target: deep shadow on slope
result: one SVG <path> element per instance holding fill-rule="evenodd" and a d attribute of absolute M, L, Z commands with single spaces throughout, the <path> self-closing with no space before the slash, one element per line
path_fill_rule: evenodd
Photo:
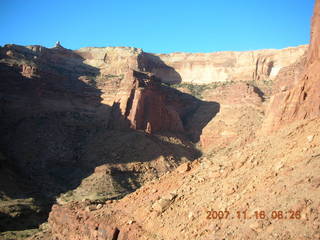
<path fill-rule="evenodd" d="M 195 143 L 199 141 L 202 133 L 202 129 L 212 120 L 220 110 L 220 104 L 216 102 L 203 101 L 189 94 L 181 92 L 173 88 L 163 86 L 163 89 L 165 89 L 164 94 L 169 95 L 168 99 L 170 99 L 173 103 L 175 95 L 183 99 L 188 99 L 193 98 L 196 103 L 197 101 L 197 107 L 192 109 L 192 104 L 183 108 L 182 107 L 183 111 L 179 113 L 182 119 L 183 125 L 188 137 L 191 141 Z M 162 81 L 167 84 L 178 84 L 182 82 L 182 79 L 180 75 L 173 67 L 166 65 L 160 57 L 152 54 L 143 52 L 142 54 L 138 56 L 138 63 L 139 67 L 145 71 L 153 73 L 157 77 Z"/>
<path fill-rule="evenodd" d="M 159 167 L 164 171 L 176 166 L 184 159 L 192 160 L 200 156 L 200 152 L 181 135 L 181 142 L 175 143 L 170 141 L 170 134 L 163 133 L 164 138 L 152 136 L 140 131 L 128 130 L 109 130 L 108 117 L 111 111 L 111 107 L 101 103 L 101 91 L 92 84 L 80 81 L 79 77 L 85 75 L 91 77 L 98 75 L 99 70 L 82 63 L 83 59 L 67 49 L 43 49 L 34 51 L 20 46 L 14 46 L 13 52 L 19 53 L 8 58 L 0 64 L 0 151 L 9 159 L 1 164 L 1 168 L 8 168 L 15 172 L 15 176 L 20 178 L 34 187 L 30 190 L 20 189 L 23 193 L 18 196 L 13 192 L 4 188 L 0 190 L 9 200 L 34 198 L 34 206 L 41 208 L 39 222 L 31 224 L 34 228 L 43 221 L 49 210 L 47 203 L 51 204 L 59 194 L 77 188 L 85 178 L 91 175 L 96 167 L 105 164 L 121 164 L 149 162 L 162 156 L 172 158 L 172 166 L 166 167 L 166 161 Z M 119 183 L 125 191 L 120 194 L 133 190 L 140 185 L 136 178 L 136 173 L 142 174 L 143 168 L 133 171 L 117 167 L 112 176 L 112 180 Z M 0 230 L 17 230 L 32 227 L 24 220 L 24 214 L 14 217 L 2 215 L 5 220 L 0 225 Z M 29 78 L 20 74 L 22 64 L 29 66 L 37 67 Z M 133 184 L 129 186 L 123 176 L 132 178 Z M 207 118 L 204 122 L 199 123 L 199 128 L 203 127 L 211 118 Z M 4 49 L 0 49 L 1 58 L 6 58 Z M 21 186 L 18 179 L 12 179 L 13 184 Z M 189 117 L 187 113 L 182 117 L 185 124 Z M 217 109 L 213 107 L 212 118 L 216 113 Z"/>
<path fill-rule="evenodd" d="M 50 207 L 50 203 L 45 200 L 37 190 L 37 189 L 33 187 L 34 183 L 25 178 L 24 174 L 20 174 L 21 171 L 13 166 L 12 161 L 6 159 L 2 156 L 0 156 L 0 232 L 10 229 L 11 230 L 22 230 L 21 226 L 25 229 L 32 228 L 42 222 L 46 221 Z"/>
<path fill-rule="evenodd" d="M 97 115 L 97 108 L 100 104 L 101 99 L 98 91 L 79 81 L 76 75 L 68 69 L 66 58 L 62 62 L 60 54 L 73 55 L 71 51 L 66 51 L 62 49 L 46 49 L 35 46 L 39 51 L 33 51 L 24 47 L 12 46 L 12 50 L 1 48 L 0 80 L 0 152 L 6 156 L 1 165 L 2 180 L 1 187 L 1 210 L 2 214 L 0 227 L 1 231 L 8 230 L 18 230 L 36 226 L 45 219 L 50 209 L 48 204 L 53 200 L 56 194 L 64 190 L 52 177 L 50 172 L 57 172 L 57 166 L 65 164 L 71 173 L 76 167 L 78 146 L 75 144 L 79 135 L 77 129 L 82 127 L 85 121 L 89 124 L 91 119 Z M 85 66 L 76 55 L 70 60 L 77 63 L 78 71 L 82 73 L 96 74 L 98 71 L 89 66 Z M 67 189 L 71 185 L 68 181 L 62 182 Z M 88 104 L 94 108 L 87 108 Z M 10 54 L 9 58 L 4 54 Z"/>
<path fill-rule="evenodd" d="M 202 129 L 206 127 L 209 122 L 219 113 L 220 109 L 220 104 L 216 102 L 202 101 L 196 111 L 190 114 L 185 120 L 185 127 L 188 134 L 189 139 L 193 142 L 196 143 L 200 141 L 200 137 L 202 134 Z"/>
<path fill-rule="evenodd" d="M 155 74 L 156 77 L 160 78 L 163 82 L 173 84 L 177 84 L 182 82 L 182 79 L 179 73 L 173 68 L 167 65 L 162 61 L 160 57 L 157 56 L 150 53 L 146 53 L 144 52 L 138 56 L 138 65 L 140 69 L 146 72 L 150 72 L 154 74 Z"/>

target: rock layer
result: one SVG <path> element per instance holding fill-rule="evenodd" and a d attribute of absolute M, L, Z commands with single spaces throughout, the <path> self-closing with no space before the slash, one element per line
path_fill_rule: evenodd
<path fill-rule="evenodd" d="M 264 129 L 266 131 L 271 131 L 296 120 L 311 119 L 320 116 L 320 96 L 319 92 L 320 86 L 320 42 L 320 1 L 317 0 L 315 6 L 312 22 L 311 39 L 307 54 L 305 68 L 301 77 L 291 89 L 285 89 L 271 98 L 271 102 L 268 110 L 267 119 L 265 120 Z M 294 79 L 290 80 L 294 82 Z"/>
<path fill-rule="evenodd" d="M 167 132 L 171 134 L 184 132 L 184 120 L 198 105 L 200 101 L 191 96 L 162 85 L 160 81 L 150 73 L 139 71 L 139 52 L 130 48 L 110 48 L 107 57 L 104 53 L 101 62 L 107 61 L 106 68 L 96 68 L 92 62 L 92 66 L 85 63 L 85 56 L 90 59 L 91 51 L 76 52 L 59 46 L 51 49 L 39 46 L 29 46 L 7 45 L 0 48 L 0 151 L 9 159 L 13 159 L 12 165 L 37 184 L 39 191 L 50 197 L 77 187 L 82 179 L 90 175 L 96 166 L 114 163 L 115 173 L 93 179 L 104 179 L 111 186 L 109 190 L 114 191 L 112 196 L 116 196 L 128 190 L 137 188 L 140 183 L 117 185 L 121 179 L 121 175 L 140 182 L 162 174 L 179 162 L 194 158 L 197 151 L 177 137 L 159 139 L 144 133 Z M 91 184 L 89 179 L 86 184 L 95 189 Z M 130 166 L 131 161 L 136 164 L 140 166 Z"/>
<path fill-rule="evenodd" d="M 293 47 L 280 50 L 263 50 L 240 52 L 227 52 L 205 53 L 181 53 L 159 54 L 155 55 L 163 62 L 174 69 L 181 76 L 178 78 L 167 74 L 167 71 L 156 67 L 152 68 L 153 73 L 164 81 L 170 83 L 175 83 L 186 82 L 196 84 L 205 84 L 215 82 L 238 81 L 249 81 L 253 80 L 257 81 L 270 80 L 274 80 L 281 69 L 292 64 L 302 57 L 307 49 L 306 45 L 303 46 Z"/>
<path fill-rule="evenodd" d="M 120 80 L 118 89 L 114 89 L 114 96 L 108 94 L 108 98 L 112 107 L 112 118 L 110 121 L 111 128 L 124 128 L 126 125 L 133 129 L 146 131 L 148 133 L 153 133 L 162 131 L 177 132 L 183 132 L 184 130 L 183 121 L 187 115 L 195 110 L 198 106 L 199 100 L 191 96 L 165 86 L 161 86 L 161 81 L 156 77 L 146 73 L 135 71 L 126 74 L 123 80 Z M 118 120 L 122 118 L 122 122 Z"/>
<path fill-rule="evenodd" d="M 105 238 L 122 239 L 197 239 L 201 240 L 217 238 L 224 239 L 320 239 L 319 210 L 319 194 L 320 180 L 318 176 L 320 150 L 318 142 L 320 135 L 313 130 L 319 128 L 320 122 L 318 118 L 301 124 L 297 123 L 281 129 L 272 135 L 258 136 L 253 142 L 225 148 L 213 155 L 209 155 L 190 164 L 187 171 L 175 171 L 158 180 L 148 183 L 135 192 L 118 201 L 108 202 L 102 207 L 94 206 L 87 207 L 80 203 L 54 206 L 49 218 L 53 236 L 59 239 L 101 239 Z M 272 127 L 278 127 L 296 120 L 310 119 L 319 116 L 319 45 L 320 0 L 317 0 L 313 19 L 311 43 L 307 54 L 306 67 L 302 78 L 289 90 L 282 91 L 274 97 L 268 115 Z M 254 108 L 260 106 L 263 99 L 250 85 L 238 85 L 238 89 L 243 89 L 247 94 L 237 94 L 236 88 L 219 89 L 220 94 L 216 94 L 211 97 L 225 105 L 246 104 L 252 104 Z M 226 214 L 219 218 L 207 214 L 212 212 Z M 230 103 L 225 99 L 226 94 L 232 96 Z M 246 213 L 240 216 L 236 213 Z M 234 123 L 238 119 L 232 119 Z"/>
<path fill-rule="evenodd" d="M 289 140 L 277 142 L 277 138 L 263 139 L 256 143 L 245 145 L 252 137 L 260 122 L 263 97 L 253 86 L 243 83 L 218 89 L 205 95 L 208 102 L 202 102 L 191 96 L 165 86 L 161 83 L 191 82 L 198 84 L 220 81 L 254 81 L 272 80 L 285 68 L 298 61 L 304 53 L 306 46 L 281 50 L 267 50 L 247 52 L 230 52 L 206 54 L 192 54 L 180 53 L 160 55 L 145 53 L 139 48 L 86 48 L 75 51 L 68 50 L 59 45 L 51 50 L 37 45 L 25 47 L 9 45 L 0 49 L 0 75 L 1 79 L 0 112 L 0 150 L 12 160 L 12 164 L 34 183 L 39 183 L 41 192 L 48 196 L 56 197 L 58 193 L 65 192 L 52 209 L 49 220 L 53 236 L 58 239 L 201 239 L 208 239 L 208 232 L 212 227 L 226 238 L 230 230 L 237 235 L 256 237 L 256 231 L 246 232 L 246 228 L 237 228 L 240 224 L 213 226 L 202 216 L 203 211 L 217 205 L 220 211 L 235 203 L 239 209 L 245 209 L 250 205 L 256 207 L 256 198 L 262 206 L 266 206 L 265 196 L 271 196 L 269 191 L 276 195 L 287 187 L 292 191 L 282 196 L 283 202 L 294 194 L 295 185 L 299 184 L 303 205 L 292 202 L 288 205 L 268 205 L 271 210 L 285 208 L 305 209 L 307 195 L 314 203 L 310 212 L 318 208 L 316 191 L 308 192 L 309 187 L 319 188 L 315 173 L 305 178 L 304 167 L 288 168 L 298 162 L 308 166 L 309 173 L 316 168 L 318 146 L 310 143 L 319 136 L 302 135 L 307 144 L 297 135 L 291 140 L 301 142 L 301 147 L 287 158 L 281 151 L 288 146 L 295 148 Z M 319 14 L 319 1 L 317 1 L 312 38 L 307 58 L 307 68 L 302 85 L 291 90 L 280 115 L 281 121 L 289 116 L 290 120 L 318 116 L 319 104 L 317 97 L 319 58 Z M 142 184 L 164 174 L 181 163 L 199 157 L 192 145 L 174 136 L 178 133 L 187 133 L 206 148 L 217 150 L 238 140 L 240 146 L 236 152 L 226 147 L 213 161 L 206 159 L 199 160 L 156 182 L 119 201 L 104 200 L 119 198 L 138 188 Z M 263 222 L 262 226 L 248 223 L 243 226 L 258 230 L 267 229 L 270 224 Z M 306 230 L 300 230 L 301 235 L 316 238 L 311 228 L 312 220 Z M 265 181 L 271 186 L 276 183 L 276 191 L 264 187 Z M 162 136 L 150 135 L 159 132 L 170 132 Z M 294 173 L 298 183 L 289 178 Z M 239 141 L 238 134 L 245 137 L 244 141 Z M 279 138 L 293 134 L 285 132 Z M 292 104 L 295 116 L 291 118 Z M 65 204 L 70 200 L 79 202 Z M 280 181 L 275 176 L 282 174 Z M 216 121 L 210 121 L 218 114 Z M 309 129 L 320 124 L 316 122 Z M 301 160 L 300 152 L 304 152 Z M 311 160 L 305 158 L 306 153 Z M 291 228 L 288 221 L 286 227 Z M 284 229 L 276 229 L 281 233 Z"/>
<path fill-rule="evenodd" d="M 239 81 L 253 81 L 274 80 L 281 69 L 288 67 L 300 59 L 305 53 L 308 46 L 303 44 L 302 46 L 294 47 L 278 50 L 271 49 L 239 52 L 234 51 L 207 53 L 181 53 L 159 54 L 146 53 L 141 50 L 143 49 L 126 47 L 118 48 L 109 47 L 103 48 L 83 48 L 75 51 L 85 59 L 85 63 L 94 67 L 99 68 L 101 73 L 105 73 L 117 75 L 122 73 L 129 69 L 141 70 L 142 71 L 151 72 L 163 82 L 170 84 L 180 83 L 183 82 L 197 84 L 206 84 L 216 82 Z"/>
<path fill-rule="evenodd" d="M 220 104 L 220 111 L 202 130 L 200 138 L 201 149 L 205 152 L 214 150 L 215 149 L 220 149 L 229 145 L 232 143 L 239 142 L 245 143 L 254 139 L 255 133 L 260 126 L 263 118 L 263 101 L 264 99 L 261 92 L 255 87 L 246 83 L 235 83 L 230 85 L 219 87 L 213 90 L 206 90 L 203 94 L 205 100 L 217 102 Z M 200 114 L 201 109 L 196 112 Z"/>

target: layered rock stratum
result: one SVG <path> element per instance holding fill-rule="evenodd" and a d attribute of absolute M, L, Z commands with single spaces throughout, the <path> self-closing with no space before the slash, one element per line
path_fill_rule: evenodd
<path fill-rule="evenodd" d="M 139 58 L 131 48 L 112 48 L 118 53 L 118 58 L 122 60 L 121 51 L 131 56 L 120 64 L 119 72 L 106 71 L 87 64 L 81 54 L 58 46 L 51 49 L 39 46 L 30 46 L 6 45 L 0 49 L 0 109 L 1 113 L 0 128 L 1 164 L 1 169 L 4 174 L 4 179 L 14 179 L 11 189 L 23 189 L 20 194 L 13 194 L 4 183 L 1 189 L 1 230 L 17 230 L 26 227 L 37 226 L 39 220 L 29 221 L 28 215 L 42 221 L 48 210 L 48 205 L 57 198 L 60 203 L 76 199 L 80 201 L 86 198 L 98 200 L 118 198 L 140 187 L 142 183 L 153 179 L 176 167 L 179 163 L 194 159 L 201 153 L 183 136 L 185 122 L 189 116 L 203 102 L 194 97 L 162 85 L 160 80 L 151 73 L 139 71 L 138 62 Z M 29 188 L 25 188 L 18 179 L 24 179 Z M 117 60 L 113 59 L 113 64 L 117 65 Z M 162 135 L 154 135 L 161 131 Z M 59 199 L 60 193 L 65 193 Z"/>
<path fill-rule="evenodd" d="M 138 67 L 142 70 L 152 73 L 166 83 L 171 84 L 181 83 L 206 84 L 216 82 L 241 81 L 260 81 L 275 80 L 280 70 L 293 64 L 303 56 L 308 46 L 303 45 L 296 47 L 291 47 L 279 50 L 272 49 L 251 51 L 235 52 L 195 53 L 184 53 L 154 54 L 144 53 L 142 49 L 134 48 L 83 48 L 75 51 L 85 58 L 85 63 L 98 68 L 103 72 L 111 73 L 116 75 L 121 73 L 126 68 Z M 134 66 L 129 62 L 132 56 L 139 57 L 139 64 Z"/>
<path fill-rule="evenodd" d="M 0 48 L 0 221 L 0 239 L 15 239 L 19 230 L 37 227 L 49 216 L 48 223 L 41 224 L 40 231 L 29 239 L 80 240 L 103 239 L 123 240 L 148 239 L 195 239 L 199 240 L 216 239 L 320 239 L 319 164 L 320 154 L 318 129 L 320 125 L 319 118 L 319 27 L 320 0 L 316 0 L 310 45 L 276 50 L 263 50 L 244 52 L 227 52 L 196 54 L 186 53 L 158 54 L 147 53 L 138 48 L 125 47 L 85 48 L 74 50 L 66 49 L 59 44 L 54 47 L 6 45 Z M 219 213 L 223 217 L 214 217 L 213 212 Z"/>
<path fill-rule="evenodd" d="M 299 80 L 292 84 L 290 88 L 285 88 L 279 93 L 273 96 L 270 106 L 268 117 L 266 120 L 265 127 L 266 131 L 271 131 L 296 120 L 319 118 L 320 112 L 320 93 L 319 95 L 320 79 L 319 71 L 320 65 L 320 57 L 319 53 L 320 39 L 320 5 L 319 1 L 316 1 L 314 14 L 312 21 L 312 27 L 310 44 L 306 58 L 306 65 Z"/>
<path fill-rule="evenodd" d="M 295 63 L 300 57 L 304 55 L 307 46 L 303 46 L 293 47 L 280 50 L 264 50 L 236 52 L 197 53 L 199 54 L 189 53 L 182 53 L 160 54 L 156 55 L 167 65 L 175 69 L 179 74 L 181 78 L 181 82 L 186 82 L 196 84 L 206 84 L 214 82 L 243 81 L 248 81 L 253 80 L 257 81 L 270 80 L 274 80 L 281 69 Z M 174 77 L 167 76 L 166 71 L 154 67 L 152 70 L 157 76 L 164 78 L 166 82 L 173 83 L 179 82 L 179 79 L 175 79 Z"/>

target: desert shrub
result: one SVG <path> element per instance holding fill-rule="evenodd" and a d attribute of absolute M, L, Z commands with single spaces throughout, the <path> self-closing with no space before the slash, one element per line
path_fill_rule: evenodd
<path fill-rule="evenodd" d="M 226 82 L 215 82 L 207 84 L 198 84 L 188 83 L 184 83 L 174 84 L 170 86 L 177 89 L 180 88 L 186 88 L 190 90 L 191 95 L 192 95 L 197 98 L 202 99 L 202 94 L 205 90 L 214 89 L 218 87 L 223 86 L 229 85 L 234 83 L 233 81 L 230 81 Z"/>

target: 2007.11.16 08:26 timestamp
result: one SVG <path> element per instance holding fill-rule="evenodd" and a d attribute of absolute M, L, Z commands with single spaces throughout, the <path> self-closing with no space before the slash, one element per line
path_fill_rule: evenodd
<path fill-rule="evenodd" d="M 274 211 L 270 212 L 262 211 L 254 211 L 251 215 L 250 213 L 249 215 L 247 211 L 237 211 L 233 212 L 227 211 L 221 211 L 209 210 L 211 211 L 207 211 L 207 215 L 206 218 L 210 220 L 221 219 L 236 219 L 234 218 L 241 219 L 277 219 L 281 220 L 282 219 L 297 220 L 301 219 L 301 215 L 300 211 L 295 211 L 291 210 L 287 211 Z"/>

